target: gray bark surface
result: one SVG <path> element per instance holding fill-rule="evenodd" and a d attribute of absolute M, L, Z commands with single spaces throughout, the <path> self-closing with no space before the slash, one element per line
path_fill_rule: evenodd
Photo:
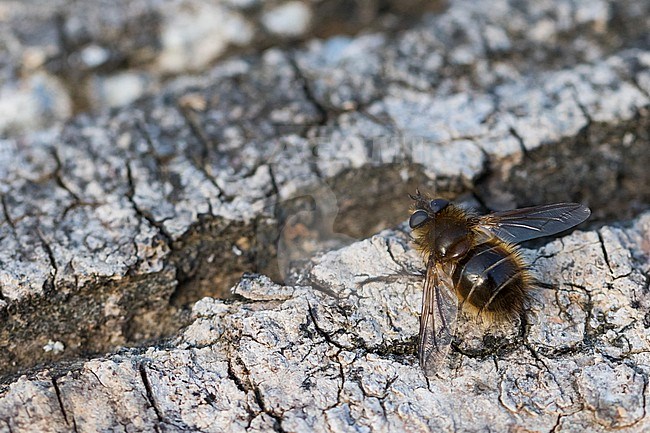
<path fill-rule="evenodd" d="M 459 431 L 531 423 L 530 429 L 624 428 L 642 432 L 645 422 L 647 319 L 647 215 L 623 229 L 612 226 L 562 239 L 529 254 L 541 276 L 561 289 L 541 292 L 524 321 L 493 330 L 464 321 L 461 338 L 441 377 L 426 384 L 413 359 L 420 288 L 415 280 L 357 286 L 356 275 L 378 276 L 398 268 L 390 256 L 416 267 L 417 261 L 401 232 L 387 232 L 321 258 L 312 270 L 308 258 L 316 251 L 343 246 L 404 221 L 414 187 L 450 198 L 463 196 L 494 209 L 572 200 L 591 206 L 594 221 L 609 222 L 636 218 L 650 200 L 650 83 L 649 4 L 644 1 L 546 1 L 531 3 L 456 0 L 438 14 L 425 16 L 407 30 L 312 41 L 297 49 L 274 48 L 257 55 L 230 58 L 198 76 L 170 80 L 157 94 L 107 114 L 78 117 L 63 127 L 0 140 L 0 376 L 4 387 L 0 415 L 9 431 L 138 429 L 202 430 L 234 428 L 304 430 L 311 425 L 333 430 L 364 429 L 363 425 L 455 428 Z M 225 297 L 244 271 L 287 280 L 284 288 L 258 276 L 238 283 L 236 301 L 202 300 L 189 316 L 186 307 L 205 296 Z M 189 325 L 178 338 L 162 346 L 153 344 Z M 380 254 L 382 242 L 401 250 Z M 339 294 L 336 301 L 318 290 Z"/>
<path fill-rule="evenodd" d="M 2 141 L 2 203 L 0 293 L 0 365 L 6 374 L 38 363 L 107 349 L 172 334 L 184 321 L 177 307 L 205 295 L 222 295 L 242 271 L 264 272 L 277 277 L 276 246 L 283 225 L 301 208 L 301 196 L 330 194 L 323 213 L 330 229 L 358 239 L 405 218 L 404 196 L 418 185 L 451 196 L 472 190 L 492 208 L 574 199 L 592 206 L 596 219 L 628 217 L 649 198 L 647 169 L 649 56 L 633 26 L 622 34 L 630 37 L 612 45 L 621 14 L 646 21 L 648 14 L 635 14 L 646 2 L 623 3 L 615 16 L 605 8 L 592 15 L 572 5 L 564 23 L 549 20 L 531 10 L 460 1 L 399 35 L 372 34 L 346 40 L 316 41 L 299 51 L 270 50 L 258 57 L 227 61 L 200 78 L 173 83 L 161 95 L 105 116 L 80 118 L 63 128 Z M 586 39 L 557 45 L 562 34 L 583 31 Z M 547 62 L 539 64 L 517 55 L 524 50 Z M 565 4 L 560 1 L 539 6 L 545 12 Z M 65 350 L 42 350 L 50 342 L 62 344 Z M 540 25 L 545 37 L 523 29 Z M 281 258 L 302 255 L 284 251 Z"/>
<path fill-rule="evenodd" d="M 66 373 L 45 370 L 10 384 L 0 398 L 0 431 L 227 431 L 456 431 L 603 431 L 644 432 L 650 428 L 647 412 L 649 361 L 647 274 L 650 214 L 644 214 L 625 229 L 607 226 L 595 231 L 577 232 L 554 241 L 537 250 L 523 250 L 537 278 L 554 288 L 536 290 L 525 314 L 510 323 L 488 323 L 460 314 L 456 339 L 449 357 L 433 377 L 426 378 L 418 365 L 415 352 L 421 292 L 421 279 L 403 271 L 421 267 L 421 258 L 412 247 L 407 232 L 390 230 L 312 260 L 297 285 L 279 286 L 264 276 L 246 276 L 234 288 L 235 302 L 205 298 L 193 307 L 193 322 L 166 347 L 131 350 L 85 362 Z"/>

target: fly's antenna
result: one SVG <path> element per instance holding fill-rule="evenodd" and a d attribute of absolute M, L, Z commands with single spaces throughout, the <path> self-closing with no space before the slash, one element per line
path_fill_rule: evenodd
<path fill-rule="evenodd" d="M 416 193 L 417 194 L 413 195 L 409 193 L 408 195 L 411 199 L 416 201 L 420 199 L 421 198 L 421 194 L 418 187 L 417 189 L 416 187 Z"/>

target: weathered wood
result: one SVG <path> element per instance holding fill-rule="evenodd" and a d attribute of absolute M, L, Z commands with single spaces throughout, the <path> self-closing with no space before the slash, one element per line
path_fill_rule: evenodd
<path fill-rule="evenodd" d="M 261 272 L 297 284 L 303 264 L 290 262 L 322 247 L 339 246 L 404 220 L 408 201 L 404 197 L 418 185 L 449 197 L 471 192 L 474 199 L 495 208 L 563 200 L 581 201 L 593 208 L 596 221 L 633 217 L 650 200 L 649 155 L 650 53 L 641 30 L 649 18 L 647 1 L 581 3 L 558 0 L 536 3 L 535 8 L 515 7 L 506 2 L 450 2 L 447 10 L 397 34 L 382 33 L 312 42 L 300 50 L 271 49 L 257 56 L 230 59 L 197 78 L 172 81 L 159 94 L 109 114 L 79 118 L 63 128 L 0 141 L 0 374 L 10 388 L 2 403 L 15 432 L 23 404 L 17 392 L 42 392 L 42 402 L 57 402 L 56 395 L 68 395 L 66 414 L 92 400 L 83 390 L 93 365 L 131 369 L 130 385 L 105 391 L 123 397 L 125 388 L 141 390 L 114 408 L 117 425 L 129 418 L 141 397 L 163 399 L 164 392 L 144 360 L 160 363 L 160 378 L 167 378 L 192 355 L 180 340 L 163 353 L 177 357 L 165 362 L 159 349 L 150 349 L 151 357 L 127 350 L 121 358 L 98 359 L 62 378 L 58 361 L 169 336 L 190 322 L 183 307 L 205 295 L 222 296 L 244 271 Z M 340 314 L 363 314 L 366 300 L 336 307 L 311 289 L 291 289 L 292 299 L 276 303 L 304 309 L 295 318 L 313 330 L 282 337 L 306 351 L 320 338 L 328 343 L 312 352 L 325 359 L 322 376 L 315 375 L 315 392 L 322 387 L 320 411 L 331 402 L 326 377 L 353 383 L 358 374 L 341 373 L 340 368 L 353 368 L 356 351 L 381 367 L 399 352 L 412 351 L 419 297 L 413 284 L 407 301 L 385 290 L 385 307 L 398 330 L 361 320 L 338 336 Z M 595 331 L 566 328 L 567 349 L 554 349 L 555 337 L 528 324 L 508 328 L 507 341 L 495 352 L 468 329 L 451 365 L 476 365 L 477 374 L 492 378 L 482 357 L 497 352 L 504 371 L 522 372 L 517 360 L 543 357 L 590 356 L 598 349 L 590 335 L 610 332 L 589 292 L 607 279 L 586 280 L 558 292 L 557 306 L 585 319 Z M 214 321 L 194 320 L 189 332 L 206 332 L 204 353 L 217 359 L 212 375 L 225 365 L 238 391 L 248 402 L 231 413 L 260 427 L 280 422 L 291 431 L 274 394 L 266 395 L 260 370 L 251 370 L 255 355 L 227 340 L 214 340 L 228 325 L 242 333 L 250 313 L 275 306 L 272 302 L 232 303 L 204 301 L 225 313 L 206 312 Z M 605 341 L 612 371 L 591 371 L 586 383 L 575 383 L 586 408 L 600 414 L 598 395 L 591 393 L 589 380 L 612 382 L 629 366 L 646 382 L 641 361 L 612 352 L 624 339 L 615 332 Z M 615 273 L 627 266 L 643 275 L 644 241 L 635 239 L 628 248 L 635 260 L 615 262 L 616 248 L 604 255 Z M 527 395 L 542 395 L 541 379 L 504 406 L 546 409 L 543 402 L 523 403 Z M 54 373 L 39 381 L 6 376 L 45 362 Z M 578 409 L 569 393 L 540 425 Z M 316 278 L 316 287 L 328 292 L 349 284 L 350 277 Z M 646 295 L 622 273 L 608 284 L 615 288 L 625 280 L 642 306 Z M 410 360 L 394 371 L 407 380 L 421 378 Z M 623 402 L 622 423 L 632 423 L 639 407 Z M 354 272 L 381 275 L 387 263 L 377 259 L 376 268 L 356 267 Z M 266 289 L 252 290 L 258 298 L 277 296 L 278 287 L 265 283 Z M 525 335 L 540 347 L 520 358 Z M 159 406 L 137 419 L 167 419 Z M 207 405 L 220 404 L 209 395 L 226 395 L 215 378 L 215 390 L 207 394 Z M 349 406 L 333 406 L 332 420 L 343 420 Z M 427 392 L 404 388 L 405 395 L 429 398 Z M 228 355 L 241 352 L 239 363 L 227 363 Z M 602 229 L 602 240 L 617 233 L 615 229 Z M 408 405 L 398 406 L 405 413 L 419 413 Z M 311 311 L 318 329 L 304 318 Z M 332 356 L 339 349 L 349 359 Z M 319 313 L 333 316 L 321 323 Z M 549 376 L 565 377 L 551 369 Z"/>
<path fill-rule="evenodd" d="M 417 184 L 450 196 L 474 189 L 492 207 L 572 199 L 589 203 L 599 217 L 619 216 L 650 194 L 633 183 L 648 181 L 648 52 L 634 48 L 562 70 L 550 63 L 532 72 L 530 61 L 518 58 L 517 50 L 537 48 L 550 57 L 551 48 L 585 61 L 584 44 L 545 45 L 534 35 L 518 30 L 522 19 L 541 25 L 531 12 L 461 2 L 392 39 L 382 34 L 314 43 L 299 52 L 266 51 L 263 56 L 226 62 L 204 77 L 172 84 L 163 94 L 107 116 L 81 118 L 60 130 L 2 141 L 2 208 L 0 370 L 6 373 L 46 361 L 169 335 L 183 323 L 183 313 L 175 307 L 208 294 L 219 295 L 235 282 L 240 271 L 259 271 L 279 276 L 274 259 L 280 229 L 305 202 L 304 195 L 317 196 L 331 234 L 342 231 L 357 239 L 404 218 L 404 198 Z M 616 19 L 605 11 L 587 18 L 576 10 L 567 31 L 591 24 L 599 32 L 617 32 Z M 495 40 L 484 46 L 482 36 L 496 37 L 492 25 L 507 29 L 498 60 L 494 58 Z M 414 66 L 415 48 L 441 58 Z M 606 53 L 622 47 L 606 45 L 594 36 L 588 46 Z M 43 351 L 50 341 L 64 345 L 64 351 Z M 486 27 L 476 27 L 470 17 L 482 16 Z M 321 203 L 323 191 L 330 191 L 331 202 Z M 560 28 L 551 27 L 549 35 L 559 39 Z M 561 166 L 564 180 L 552 177 Z M 556 152 L 566 152 L 570 158 L 556 158 Z"/>
<path fill-rule="evenodd" d="M 233 288 L 239 299 L 233 302 L 206 298 L 194 305 L 192 324 L 168 347 L 132 350 L 87 362 L 67 373 L 44 371 L 33 377 L 24 377 L 11 384 L 0 399 L 0 431 L 106 431 L 117 428 L 132 431 L 430 431 L 603 431 L 644 432 L 650 428 L 647 412 L 649 361 L 647 273 L 650 214 L 644 214 L 628 228 L 604 227 L 597 231 L 577 232 L 525 253 L 537 278 L 554 288 L 537 290 L 525 315 L 511 323 L 488 324 L 462 314 L 451 354 L 434 377 L 425 378 L 415 356 L 421 289 L 420 279 L 403 271 L 420 267 L 422 262 L 403 231 L 387 231 L 316 259 L 306 269 L 299 286 L 278 286 L 263 276 L 247 276 Z"/>

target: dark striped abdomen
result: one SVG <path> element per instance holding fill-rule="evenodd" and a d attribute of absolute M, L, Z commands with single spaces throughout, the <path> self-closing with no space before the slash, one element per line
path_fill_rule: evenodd
<path fill-rule="evenodd" d="M 516 316 L 522 309 L 525 301 L 529 278 L 523 263 L 514 246 L 495 240 L 493 240 L 473 247 L 457 264 L 452 278 L 460 301 L 464 306 L 471 305 L 483 313 L 490 313 L 499 315 Z"/>

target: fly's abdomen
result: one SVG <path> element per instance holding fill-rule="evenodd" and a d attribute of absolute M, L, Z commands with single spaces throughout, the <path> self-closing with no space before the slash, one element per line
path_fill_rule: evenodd
<path fill-rule="evenodd" d="M 475 307 L 481 314 L 486 313 L 493 315 L 517 316 L 521 311 L 526 299 L 530 278 L 516 248 L 511 245 L 497 240 L 493 240 L 473 247 L 457 264 L 453 276 L 453 280 L 461 305 Z"/>

